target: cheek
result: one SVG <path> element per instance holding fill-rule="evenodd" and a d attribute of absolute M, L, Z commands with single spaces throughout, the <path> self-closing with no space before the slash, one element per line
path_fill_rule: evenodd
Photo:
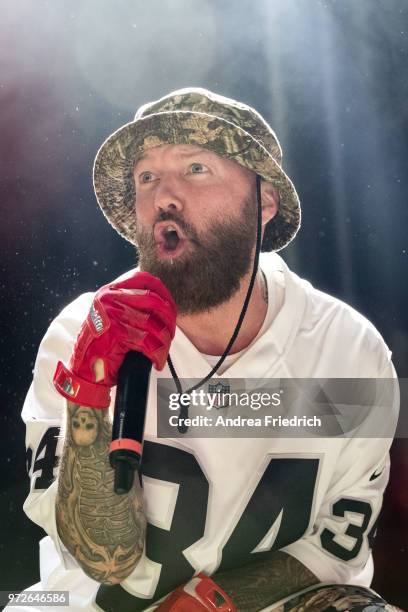
<path fill-rule="evenodd" d="M 217 219 L 221 220 L 228 217 L 236 212 L 239 199 L 233 187 L 226 189 L 224 186 L 221 190 L 218 186 L 206 186 L 206 189 L 198 189 L 191 192 L 189 200 L 191 203 L 190 209 L 192 218 L 201 220 L 204 225 Z"/>
<path fill-rule="evenodd" d="M 88 446 L 94 443 L 98 434 L 98 424 L 97 419 L 83 412 L 78 414 L 72 419 L 71 426 L 71 434 L 74 441 L 78 446 Z"/>
<path fill-rule="evenodd" d="M 141 196 L 135 199 L 134 207 L 134 211 L 136 218 L 138 226 L 147 226 L 153 222 L 154 212 L 153 207 L 147 202 L 145 197 Z"/>

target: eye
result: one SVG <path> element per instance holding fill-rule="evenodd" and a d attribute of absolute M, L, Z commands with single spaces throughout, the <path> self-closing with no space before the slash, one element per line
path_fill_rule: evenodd
<path fill-rule="evenodd" d="M 190 169 L 192 174 L 200 174 L 208 170 L 208 169 L 204 164 L 197 162 L 195 162 L 190 165 Z"/>
<path fill-rule="evenodd" d="M 154 180 L 154 176 L 152 172 L 148 171 L 144 171 L 146 172 L 142 172 L 139 176 L 139 181 L 142 183 L 148 183 L 153 181 Z"/>

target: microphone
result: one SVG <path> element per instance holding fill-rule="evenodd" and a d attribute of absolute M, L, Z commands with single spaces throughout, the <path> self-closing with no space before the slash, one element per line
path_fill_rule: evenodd
<path fill-rule="evenodd" d="M 152 362 L 141 352 L 131 351 L 126 354 L 124 361 L 119 370 L 114 410 L 112 437 L 109 453 L 110 464 L 115 471 L 114 480 L 114 491 L 118 494 L 123 494 L 129 492 L 133 485 L 135 471 L 140 467 L 144 426 L 149 380 L 152 366 Z"/>

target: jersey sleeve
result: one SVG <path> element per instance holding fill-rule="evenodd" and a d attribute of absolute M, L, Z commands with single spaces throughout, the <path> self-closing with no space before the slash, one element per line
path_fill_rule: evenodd
<path fill-rule="evenodd" d="M 22 418 L 26 426 L 26 443 L 29 466 L 30 490 L 24 504 L 24 511 L 30 519 L 44 529 L 52 539 L 59 557 L 56 564 L 61 562 L 65 570 L 78 565 L 60 540 L 57 531 L 55 514 L 58 462 L 62 452 L 63 440 L 63 429 L 65 421 L 66 400 L 55 391 L 52 380 L 58 360 L 68 363 L 81 323 L 85 318 L 94 295 L 90 293 L 82 295 L 64 309 L 51 324 L 40 345 L 33 372 L 33 380 L 26 397 L 22 412 Z M 45 571 L 41 562 L 41 575 Z M 47 573 L 51 572 L 53 568 L 49 566 Z M 50 558 L 48 565 L 53 563 Z"/>
<path fill-rule="evenodd" d="M 373 576 L 373 562 L 371 552 L 383 499 L 383 494 L 388 482 L 390 466 L 389 452 L 398 419 L 399 397 L 397 377 L 388 352 L 388 362 L 376 379 L 387 379 L 394 389 L 391 405 L 385 416 L 386 432 L 383 438 L 380 431 L 372 431 L 370 436 L 365 428 L 362 433 L 357 430 L 353 436 L 346 439 L 337 465 L 318 511 L 311 533 L 290 545 L 283 550 L 297 559 L 314 573 L 321 582 L 352 584 L 369 586 Z"/>

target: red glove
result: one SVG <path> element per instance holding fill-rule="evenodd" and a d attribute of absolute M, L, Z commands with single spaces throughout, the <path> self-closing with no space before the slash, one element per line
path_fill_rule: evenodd
<path fill-rule="evenodd" d="M 97 408 L 107 408 L 110 403 L 110 387 L 116 385 L 118 372 L 127 352 L 134 350 L 142 353 L 151 360 L 159 371 L 164 367 L 175 331 L 177 314 L 176 307 L 169 292 L 159 279 L 145 272 L 135 272 L 132 276 L 124 280 L 104 286 L 96 293 L 88 315 L 81 327 L 68 367 L 59 362 L 54 377 L 54 385 L 59 393 L 68 399 L 81 405 Z M 104 361 L 104 379 L 96 382 L 93 366 L 98 358 Z"/>
<path fill-rule="evenodd" d="M 176 589 L 160 604 L 156 611 L 157 612 L 236 612 L 236 608 L 230 597 L 209 577 L 202 573 L 194 577 L 185 585 Z"/>

